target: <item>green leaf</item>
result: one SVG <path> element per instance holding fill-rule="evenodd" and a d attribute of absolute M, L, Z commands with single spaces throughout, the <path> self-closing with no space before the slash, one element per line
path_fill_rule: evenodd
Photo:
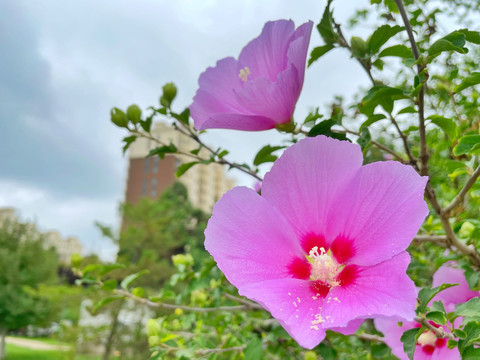
<path fill-rule="evenodd" d="M 134 274 L 131 274 L 124 278 L 121 283 L 120 285 L 123 289 L 128 290 L 128 286 L 136 280 L 145 275 L 149 273 L 149 270 L 141 270 L 141 271 Z"/>
<path fill-rule="evenodd" d="M 465 303 L 458 304 L 455 311 L 455 315 L 457 316 L 461 316 L 465 317 L 465 318 L 464 322 L 471 321 L 480 321 L 480 297 L 476 297 L 471 299 L 467 302 Z"/>
<path fill-rule="evenodd" d="M 177 120 L 187 125 L 189 125 L 190 112 L 189 108 L 185 108 L 180 114 L 178 114 L 171 112 L 171 116 Z"/>
<path fill-rule="evenodd" d="M 462 360 L 476 360 L 480 359 L 480 348 L 477 348 L 472 345 L 465 349 L 462 355 Z"/>
<path fill-rule="evenodd" d="M 383 57 L 392 56 L 399 57 L 405 59 L 410 58 L 414 58 L 413 53 L 411 49 L 404 45 L 396 45 L 383 49 L 378 56 L 379 57 Z"/>
<path fill-rule="evenodd" d="M 465 339 L 467 336 L 466 332 L 460 329 L 455 329 L 454 328 L 453 333 L 457 338 L 461 339 Z"/>
<path fill-rule="evenodd" d="M 328 0 L 327 4 L 320 22 L 317 26 L 317 29 L 322 38 L 327 45 L 331 45 L 335 43 L 338 39 L 338 35 L 336 33 L 333 28 L 333 21 L 332 14 L 330 10 L 330 5 L 333 0 Z"/>
<path fill-rule="evenodd" d="M 114 279 L 109 279 L 105 281 L 102 286 L 102 289 L 109 291 L 114 290 L 117 286 L 117 281 Z"/>
<path fill-rule="evenodd" d="M 253 165 L 257 166 L 263 163 L 272 162 L 276 160 L 278 156 L 271 154 L 274 152 L 280 149 L 282 149 L 286 147 L 284 146 L 273 146 L 267 145 L 260 149 L 259 151 L 256 155 L 253 161 Z"/>
<path fill-rule="evenodd" d="M 459 284 L 443 284 L 434 288 L 425 288 L 421 289 L 418 295 L 418 297 L 420 301 L 420 303 L 417 309 L 417 313 L 425 313 L 428 304 L 436 294 L 450 287 L 458 285 Z"/>
<path fill-rule="evenodd" d="M 371 135 L 369 129 L 366 127 L 362 128 L 361 128 L 359 137 L 357 140 L 357 142 L 360 146 L 364 155 L 366 154 L 371 144 Z"/>
<path fill-rule="evenodd" d="M 372 87 L 359 105 L 359 110 L 364 114 L 369 115 L 373 114 L 373 112 L 378 105 L 382 106 L 387 112 L 391 113 L 393 110 L 394 101 L 402 99 L 407 99 L 408 97 L 403 90 L 398 88 L 394 88 L 382 85 L 378 85 Z"/>
<path fill-rule="evenodd" d="M 466 29 L 457 30 L 465 35 L 465 40 L 472 43 L 479 44 L 480 44 L 480 33 L 477 31 L 471 31 L 467 29 Z"/>
<path fill-rule="evenodd" d="M 331 127 L 336 124 L 336 121 L 332 119 L 329 119 L 322 121 L 310 129 L 310 130 L 307 136 L 312 137 L 318 136 L 319 135 L 323 135 L 336 138 L 335 137 L 334 135 L 338 135 L 340 134 L 336 134 L 331 131 Z"/>
<path fill-rule="evenodd" d="M 398 114 L 415 113 L 418 111 L 412 106 L 407 106 L 409 107 L 406 107 L 402 109 L 398 112 Z"/>
<path fill-rule="evenodd" d="M 430 61 L 439 55 L 443 52 L 448 51 L 454 51 L 465 55 L 468 51 L 468 49 L 464 47 L 466 40 L 466 35 L 459 31 L 454 31 L 448 35 L 438 40 L 431 45 L 428 51 L 428 55 L 430 56 Z"/>
<path fill-rule="evenodd" d="M 426 317 L 427 319 L 432 321 L 436 323 L 437 324 L 442 325 L 446 324 L 447 320 L 447 319 L 444 312 L 438 311 L 432 311 L 428 313 L 427 312 Z"/>
<path fill-rule="evenodd" d="M 330 44 L 329 44 L 318 47 L 315 47 L 312 51 L 310 55 L 310 57 L 308 61 L 308 67 L 314 62 L 334 48 L 334 46 Z"/>
<path fill-rule="evenodd" d="M 257 360 L 262 360 L 263 358 L 263 354 L 262 343 L 261 339 L 255 338 L 249 342 L 245 348 L 244 354 L 244 358 L 246 359 Z"/>
<path fill-rule="evenodd" d="M 94 314 L 96 314 L 100 308 L 114 301 L 121 300 L 125 298 L 124 296 L 112 296 L 114 297 L 109 297 L 101 300 L 95 303 L 90 311 Z"/>
<path fill-rule="evenodd" d="M 410 360 L 413 360 L 414 353 L 416 348 L 417 336 L 421 328 L 415 328 L 407 330 L 403 333 L 401 337 L 401 341 L 403 344 L 403 348 L 405 353 L 406 353 Z"/>
<path fill-rule="evenodd" d="M 177 151 L 176 145 L 170 144 L 168 145 L 161 146 L 151 150 L 147 156 L 147 157 L 157 155 L 162 159 L 164 159 L 165 155 L 168 153 L 176 153 Z"/>
<path fill-rule="evenodd" d="M 466 334 L 465 338 L 458 341 L 458 347 L 461 354 L 470 346 L 476 341 L 480 339 L 480 322 L 468 322 L 463 329 L 463 330 Z"/>
<path fill-rule="evenodd" d="M 457 93 L 469 87 L 476 85 L 480 83 L 480 72 L 472 72 L 469 76 L 465 77 L 461 83 L 456 87 L 455 86 L 454 92 Z"/>
<path fill-rule="evenodd" d="M 440 115 L 432 115 L 427 118 L 431 120 L 431 122 L 441 128 L 449 137 L 449 138 L 454 139 L 456 136 L 456 131 L 457 127 L 455 122 L 452 119 L 446 118 Z"/>
<path fill-rule="evenodd" d="M 112 264 L 102 265 L 102 266 L 99 270 L 99 275 L 102 276 L 103 276 L 110 272 L 118 269 L 122 269 L 126 267 L 124 264 L 119 263 L 116 263 Z"/>
<path fill-rule="evenodd" d="M 123 154 L 125 154 L 125 153 L 128 149 L 132 142 L 133 143 L 136 139 L 137 137 L 134 135 L 126 137 L 121 140 L 125 143 L 122 149 L 123 149 Z"/>
<path fill-rule="evenodd" d="M 196 161 L 193 161 L 193 162 L 184 163 L 179 166 L 176 172 L 176 177 L 178 178 L 180 177 L 192 167 L 200 162 Z"/>
<path fill-rule="evenodd" d="M 474 270 L 467 264 L 461 267 L 463 268 L 465 277 L 470 289 L 473 290 L 478 290 L 480 278 L 480 272 Z"/>
<path fill-rule="evenodd" d="M 154 114 L 152 114 L 152 115 L 148 117 L 144 120 L 140 120 L 139 124 L 143 129 L 145 131 L 148 133 L 150 132 L 152 123 L 153 121 Z"/>
<path fill-rule="evenodd" d="M 479 148 L 480 148 L 480 135 L 467 135 L 459 139 L 458 144 L 454 147 L 453 151 L 454 155 L 459 156 L 457 155 L 467 154 Z"/>
<path fill-rule="evenodd" d="M 138 123 L 141 120 L 141 116 L 142 112 L 139 106 L 135 104 L 131 104 L 127 109 L 127 116 L 130 121 L 134 124 Z"/>
<path fill-rule="evenodd" d="M 389 25 L 383 25 L 374 31 L 374 32 L 367 41 L 367 46 L 370 54 L 374 54 L 378 52 L 382 45 L 384 45 L 388 40 L 399 32 L 404 30 L 404 27 L 397 25 L 392 27 Z"/>
<path fill-rule="evenodd" d="M 376 122 L 386 118 L 386 116 L 382 114 L 373 114 L 369 116 L 366 121 L 361 124 L 360 129 L 365 128 L 366 128 Z"/>

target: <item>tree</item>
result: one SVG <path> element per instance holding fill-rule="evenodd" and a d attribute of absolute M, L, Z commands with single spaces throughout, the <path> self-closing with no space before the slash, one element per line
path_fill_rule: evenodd
<path fill-rule="evenodd" d="M 151 272 L 138 282 L 144 286 L 159 287 L 174 271 L 171 261 L 172 255 L 185 252 L 185 246 L 198 259 L 205 258 L 207 254 L 203 253 L 203 232 L 206 225 L 207 216 L 200 210 L 193 208 L 189 201 L 186 187 L 180 183 L 176 183 L 171 187 L 165 190 L 158 200 L 154 200 L 144 197 L 136 204 L 123 204 L 122 209 L 124 225 L 119 237 L 119 246 L 118 263 L 131 264 L 128 268 L 129 273 L 146 269 Z"/>
<path fill-rule="evenodd" d="M 1 339 L 0 346 L 0 359 L 5 358 L 5 337 L 8 331 L 19 329 L 29 325 L 39 325 L 49 317 L 49 304 L 47 299 L 40 296 L 36 293 L 37 286 L 41 283 L 46 283 L 56 278 L 58 262 L 58 257 L 54 249 L 44 249 L 42 235 L 35 230 L 31 224 L 9 221 L 0 224 L 0 335 Z"/>

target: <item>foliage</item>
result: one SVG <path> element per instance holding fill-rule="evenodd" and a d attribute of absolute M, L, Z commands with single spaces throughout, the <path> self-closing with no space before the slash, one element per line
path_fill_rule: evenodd
<path fill-rule="evenodd" d="M 177 182 L 171 187 L 165 190 L 157 201 L 146 197 L 142 198 L 137 204 L 126 204 L 122 205 L 123 227 L 118 240 L 119 250 L 117 262 L 128 265 L 120 274 L 134 273 L 144 269 L 150 271 L 138 283 L 139 285 L 154 288 L 161 286 L 174 272 L 174 268 L 171 262 L 171 257 L 176 254 L 183 253 L 187 248 L 197 259 L 206 258 L 203 248 L 203 231 L 206 225 L 207 217 L 200 210 L 194 209 L 188 200 L 187 190 L 183 184 Z"/>
<path fill-rule="evenodd" d="M 371 6 L 358 10 L 349 21 L 350 41 L 344 34 L 344 28 L 336 20 L 334 7 L 343 4 L 329 0 L 317 26 L 318 34 L 314 41 L 322 40 L 313 50 L 308 61 L 308 66 L 321 66 L 323 57 L 340 48 L 347 50 L 352 59 L 359 64 L 370 81 L 368 88 L 360 90 L 354 99 L 335 98 L 327 109 L 316 108 L 303 120 L 276 128 L 285 135 L 281 144 L 266 144 L 258 151 L 251 164 L 234 162 L 228 159 L 228 150 L 211 148 L 203 142 L 201 134 L 191 126 L 188 109 L 176 113 L 173 103 L 177 90 L 172 91 L 172 83 L 165 87 L 159 106 L 150 107 L 148 117 L 137 111 L 131 116 L 119 109 L 112 110 L 111 122 L 127 130 L 128 134 L 124 139 L 124 152 L 136 137 L 153 137 L 150 131 L 152 120 L 169 119 L 180 132 L 196 141 L 201 149 L 207 149 L 208 157 L 196 149 L 188 154 L 192 161 L 184 165 L 178 175 L 184 175 L 192 166 L 221 163 L 262 181 L 261 173 L 277 158 L 277 152 L 304 137 L 323 135 L 357 142 L 362 148 L 366 162 L 392 160 L 411 165 L 420 175 L 430 177 L 425 194 L 431 212 L 408 250 L 412 258 L 408 273 L 420 289 L 416 321 L 420 327 L 406 331 L 402 337 L 405 352 L 412 358 L 419 336 L 429 331 L 439 338 L 447 339 L 449 348 L 457 348 L 464 359 L 478 358 L 480 335 L 480 314 L 477 297 L 447 312 L 441 302 L 431 302 L 434 295 L 449 288 L 446 284 L 431 289 L 433 273 L 445 262 L 452 261 L 462 270 L 471 289 L 479 290 L 480 192 L 480 132 L 479 74 L 480 34 L 472 21 L 480 10 L 480 1 L 442 0 L 434 7 L 425 0 L 371 0 Z M 258 305 L 238 296 L 211 259 L 203 262 L 199 251 L 191 254 L 173 256 L 177 271 L 155 295 L 146 295 L 135 287 L 136 276 L 128 278 L 131 282 L 121 290 L 112 289 L 119 298 L 131 298 L 162 311 L 161 317 L 149 322 L 147 331 L 153 359 L 181 359 L 202 357 L 212 359 L 258 358 L 327 359 L 386 359 L 394 357 L 368 319 L 353 337 L 328 332 L 326 340 L 312 351 L 299 348 L 278 323 Z M 146 210 L 142 216 L 153 218 L 134 229 L 126 241 L 131 251 L 125 253 L 126 258 L 137 261 L 141 258 L 142 240 L 157 215 Z M 149 155 L 162 157 L 179 151 L 174 145 L 158 142 L 158 147 Z M 359 31 L 362 27 L 371 29 L 367 38 Z M 170 224 L 169 232 L 179 231 L 175 224 Z M 101 285 L 105 284 L 100 276 L 96 281 Z M 452 21 L 444 24 L 445 15 Z M 454 23 L 459 26 L 445 31 Z"/>

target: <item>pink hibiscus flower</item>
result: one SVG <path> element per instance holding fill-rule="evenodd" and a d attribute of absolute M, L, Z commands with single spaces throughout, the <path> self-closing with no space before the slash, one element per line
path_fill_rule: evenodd
<path fill-rule="evenodd" d="M 293 21 L 279 20 L 266 23 L 260 36 L 250 42 L 241 52 L 238 60 L 230 57 L 218 61 L 214 68 L 209 68 L 199 77 L 199 86 L 190 109 L 195 126 L 199 130 L 211 128 L 221 128 L 254 131 L 271 129 L 277 125 L 290 122 L 303 85 L 306 57 L 313 23 L 309 21 L 296 29 Z"/>
<path fill-rule="evenodd" d="M 456 304 L 465 302 L 474 297 L 478 297 L 480 292 L 470 290 L 465 278 L 462 270 L 453 267 L 448 264 L 440 267 L 433 276 L 433 288 L 444 283 L 459 284 L 459 285 L 449 288 L 436 295 L 432 301 L 441 301 L 447 312 L 454 311 Z M 418 339 L 414 355 L 414 360 L 460 360 L 461 358 L 458 348 L 449 349 L 446 344 L 447 339 L 438 339 L 433 332 L 427 330 L 422 333 Z M 384 334 L 386 344 L 391 348 L 393 354 L 402 360 L 408 360 L 408 357 L 403 350 L 403 344 L 400 339 L 402 335 L 405 331 L 415 327 L 421 328 L 420 324 L 414 321 L 404 322 L 399 327 L 397 322 L 387 319 L 375 319 L 375 327 Z M 461 317 L 455 320 L 455 327 L 458 328 L 462 321 Z M 447 326 L 441 326 L 446 332 L 450 332 Z M 438 325 L 431 323 L 435 326 L 439 326 Z"/>
<path fill-rule="evenodd" d="M 415 315 L 416 288 L 405 272 L 411 258 L 405 251 L 429 211 L 422 195 L 428 178 L 419 176 L 411 167 L 395 162 L 378 162 L 362 166 L 362 153 L 359 145 L 319 136 L 302 140 L 285 151 L 266 175 L 262 185 L 262 196 L 247 187 L 237 187 L 226 193 L 215 206 L 205 233 L 205 247 L 210 252 L 229 281 L 238 288 L 239 293 L 259 303 L 272 314 L 298 343 L 305 348 L 312 348 L 324 339 L 326 328 L 348 334 L 354 333 L 364 318 L 380 316 L 412 320 Z"/>

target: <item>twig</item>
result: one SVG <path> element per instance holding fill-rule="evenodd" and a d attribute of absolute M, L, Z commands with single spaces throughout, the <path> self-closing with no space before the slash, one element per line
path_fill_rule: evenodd
<path fill-rule="evenodd" d="M 389 117 L 392 123 L 393 124 L 402 140 L 406 154 L 412 166 L 417 167 L 415 158 L 411 152 L 408 143 L 407 138 L 400 128 L 396 120 L 391 113 L 389 113 Z"/>
<path fill-rule="evenodd" d="M 385 342 L 383 337 L 377 335 L 364 333 L 362 334 L 354 334 L 354 336 L 362 340 L 369 341 L 384 343 Z"/>
<path fill-rule="evenodd" d="M 398 154 L 384 145 L 373 140 L 371 140 L 372 144 L 382 150 L 390 154 L 396 159 L 400 162 L 404 164 L 408 164 L 409 163 Z M 331 130 L 336 133 L 349 133 L 357 136 L 361 136 L 361 134 L 355 131 L 349 130 L 344 127 L 344 131 L 341 131 Z"/>
<path fill-rule="evenodd" d="M 221 353 L 235 351 L 243 351 L 246 347 L 246 345 L 240 345 L 242 346 L 237 346 L 228 348 L 224 348 L 204 349 L 195 351 L 195 355 L 198 356 L 203 356 L 208 355 L 214 353 L 218 354 Z"/>
<path fill-rule="evenodd" d="M 227 298 L 234 301 L 241 303 L 250 307 L 256 307 L 259 305 L 251 301 L 235 296 L 228 293 L 224 293 L 223 295 Z"/>
<path fill-rule="evenodd" d="M 447 236 L 443 235 L 418 235 L 412 240 L 415 242 L 419 243 L 430 242 L 445 246 L 448 245 L 448 240 Z"/>
<path fill-rule="evenodd" d="M 434 326 L 427 320 L 421 317 L 417 316 L 416 315 L 415 319 L 418 323 L 424 326 L 434 333 L 435 334 L 437 338 L 442 339 L 446 338 L 449 339 L 455 339 L 455 336 L 451 333 L 447 332 L 441 327 L 438 328 Z"/>
<path fill-rule="evenodd" d="M 464 186 L 450 204 L 443 209 L 443 212 L 448 215 L 454 209 L 462 202 L 465 196 L 469 190 L 475 183 L 477 179 L 480 175 L 480 164 L 476 169 L 472 175 L 467 181 Z"/>
<path fill-rule="evenodd" d="M 423 85 L 418 95 L 418 102 L 419 124 L 420 146 L 420 156 L 419 156 L 421 163 L 420 174 L 424 176 L 428 176 L 428 154 L 426 140 L 425 120 L 424 113 L 424 90 Z M 418 60 L 420 55 L 409 20 L 404 7 L 402 0 L 394 0 L 396 4 L 401 16 L 405 26 L 412 49 L 415 60 Z M 417 73 L 419 74 L 425 69 L 421 64 L 417 64 Z"/>
<path fill-rule="evenodd" d="M 115 289 L 114 293 L 127 297 L 136 301 L 137 302 L 153 308 L 180 309 L 187 311 L 198 312 L 230 311 L 253 310 L 264 310 L 259 304 L 252 303 L 248 305 L 228 306 L 208 307 L 192 307 L 180 305 L 166 303 L 156 302 L 151 301 L 147 299 L 138 297 L 125 290 Z"/>
<path fill-rule="evenodd" d="M 340 25 L 333 21 L 333 23 L 336 29 L 339 36 L 340 36 L 340 40 L 339 45 L 342 47 L 347 48 L 353 57 L 359 62 L 366 72 L 370 79 L 374 86 L 375 84 L 376 86 L 376 82 L 373 77 L 371 71 L 371 64 L 367 63 L 362 59 L 357 56 L 354 55 L 351 48 L 343 34 Z"/>

